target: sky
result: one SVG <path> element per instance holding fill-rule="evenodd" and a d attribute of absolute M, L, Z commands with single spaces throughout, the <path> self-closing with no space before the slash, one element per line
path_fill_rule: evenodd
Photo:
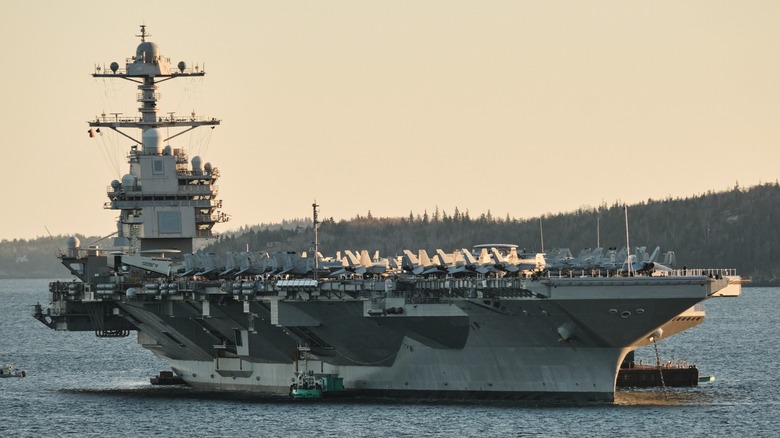
<path fill-rule="evenodd" d="M 229 1 L 31 2 L 4 2 L 0 9 L 3 99 L 0 107 L 6 212 L 0 218 L 0 240 L 74 234 L 107 235 L 115 231 L 117 212 L 104 209 L 107 185 L 127 172 L 126 154 L 132 142 L 111 133 L 89 139 L 87 122 L 102 113 L 137 114 L 136 89 L 130 82 L 92 78 L 95 66 L 124 61 L 135 53 L 141 23 L 164 56 L 206 69 L 204 77 L 160 83 L 160 111 L 220 118 L 223 124 L 213 130 L 202 128 L 170 142 L 220 169 L 219 196 L 231 221 L 214 229 L 226 233 L 242 226 L 310 216 L 315 197 L 322 217 L 348 219 L 358 215 L 401 217 L 435 210 L 527 218 L 608 204 L 681 197 L 776 181 L 780 172 L 780 1 L 521 1 L 408 0 L 386 1 Z"/>

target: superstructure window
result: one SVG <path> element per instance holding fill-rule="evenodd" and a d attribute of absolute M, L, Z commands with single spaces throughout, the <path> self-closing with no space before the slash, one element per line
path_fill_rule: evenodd
<path fill-rule="evenodd" d="M 158 227 L 160 234 L 178 234 L 182 232 L 181 217 L 181 213 L 177 211 L 158 211 Z"/>
<path fill-rule="evenodd" d="M 164 165 L 163 160 L 159 159 L 153 161 L 153 174 L 158 175 L 164 174 Z"/>

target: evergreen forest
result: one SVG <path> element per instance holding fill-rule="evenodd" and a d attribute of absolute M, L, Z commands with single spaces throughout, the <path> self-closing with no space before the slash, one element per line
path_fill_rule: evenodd
<path fill-rule="evenodd" d="M 324 256 L 331 256 L 341 250 L 368 250 L 372 256 L 376 250 L 383 256 L 396 256 L 406 249 L 425 249 L 431 254 L 438 248 L 448 251 L 484 243 L 513 243 L 529 251 L 568 247 L 575 256 L 584 248 L 626 246 L 626 209 L 631 247 L 646 246 L 649 253 L 658 245 L 662 252 L 675 251 L 678 267 L 736 268 L 739 274 L 752 280 L 751 285 L 780 285 L 780 186 L 777 182 L 744 189 L 737 186 L 725 192 L 710 192 L 685 198 L 649 199 L 645 202 L 626 206 L 620 201 L 595 207 L 583 207 L 575 211 L 522 219 L 492 216 L 489 211 L 475 216 L 466 210 L 411 212 L 405 217 L 385 218 L 374 217 L 370 212 L 345 221 L 320 217 L 319 250 Z M 229 251 L 271 252 L 276 251 L 312 251 L 314 238 L 312 219 L 289 219 L 279 224 L 246 225 L 236 231 L 224 232 L 208 242 L 201 250 L 221 255 Z M 67 270 L 59 265 L 56 255 L 65 248 L 66 235 L 27 240 L 19 239 L 0 241 L 0 278 L 59 278 L 67 276 Z M 97 241 L 98 237 L 78 236 L 83 245 Z"/>

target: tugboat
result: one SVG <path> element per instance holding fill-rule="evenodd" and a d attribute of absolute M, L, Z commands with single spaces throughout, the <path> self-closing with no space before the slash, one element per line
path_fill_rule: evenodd
<path fill-rule="evenodd" d="M 296 372 L 291 387 L 290 394 L 293 399 L 315 398 L 321 398 L 323 394 L 321 385 L 317 383 L 312 371 L 306 371 L 302 372 Z"/>
<path fill-rule="evenodd" d="M 337 376 L 332 374 L 316 374 L 307 368 L 310 355 L 310 348 L 305 345 L 299 345 L 296 366 L 302 359 L 304 363 L 303 370 L 296 370 L 292 382 L 290 389 L 290 396 L 294 399 L 301 399 L 322 398 L 326 393 L 329 395 L 344 390 L 343 378 Z"/>

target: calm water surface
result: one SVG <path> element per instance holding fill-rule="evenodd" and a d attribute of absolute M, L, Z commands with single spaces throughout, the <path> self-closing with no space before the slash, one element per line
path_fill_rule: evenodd
<path fill-rule="evenodd" d="M 706 302 L 707 318 L 702 325 L 658 344 L 663 360 L 684 360 L 698 364 L 702 374 L 715 374 L 716 380 L 695 388 L 619 391 L 613 404 L 546 405 L 511 402 L 411 402 L 377 399 L 297 401 L 264 398 L 246 394 L 235 395 L 200 391 L 183 387 L 153 388 L 147 380 L 168 365 L 137 345 L 133 336 L 120 339 L 98 339 L 91 333 L 68 333 L 52 331 L 31 317 L 32 303 L 48 303 L 47 280 L 0 280 L 0 363 L 13 362 L 18 369 L 29 370 L 28 378 L 0 379 L 0 436 L 225 436 L 336 437 L 531 436 L 780 436 L 780 378 L 779 339 L 780 288 L 745 288 L 741 298 L 716 298 Z M 636 358 L 653 363 L 656 355 L 651 347 L 638 350 Z"/>

